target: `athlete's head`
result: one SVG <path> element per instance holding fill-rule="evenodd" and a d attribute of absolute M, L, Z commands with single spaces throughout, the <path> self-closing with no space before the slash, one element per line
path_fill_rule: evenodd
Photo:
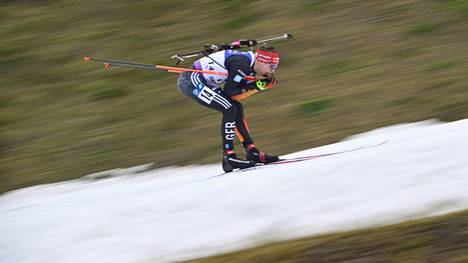
<path fill-rule="evenodd" d="M 269 77 L 273 76 L 274 73 L 279 64 L 279 54 L 274 48 L 271 44 L 262 44 L 259 48 L 255 53 L 256 57 L 254 65 L 254 71 L 262 76 Z"/>

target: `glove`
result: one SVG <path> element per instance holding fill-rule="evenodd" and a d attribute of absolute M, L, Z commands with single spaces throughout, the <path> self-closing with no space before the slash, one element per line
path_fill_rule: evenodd
<path fill-rule="evenodd" d="M 256 88 L 261 91 L 266 90 L 264 89 L 269 89 L 275 86 L 278 82 L 274 76 L 264 79 L 260 79 L 256 81 Z"/>

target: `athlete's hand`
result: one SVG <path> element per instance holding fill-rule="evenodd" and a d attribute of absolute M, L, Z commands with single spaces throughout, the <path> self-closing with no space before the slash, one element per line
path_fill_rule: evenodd
<path fill-rule="evenodd" d="M 274 76 L 273 74 L 272 76 L 260 79 L 259 78 L 256 82 L 256 88 L 261 91 L 266 90 L 264 89 L 269 89 L 275 86 L 278 82 Z"/>

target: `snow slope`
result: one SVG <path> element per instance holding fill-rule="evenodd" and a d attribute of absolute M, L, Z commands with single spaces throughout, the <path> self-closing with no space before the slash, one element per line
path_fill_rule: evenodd
<path fill-rule="evenodd" d="M 216 176 L 222 172 L 219 164 L 184 167 L 172 167 L 100 180 L 76 180 L 21 189 L 0 196 L 0 258 L 3 263 L 24 262 L 162 262 L 194 258 L 289 238 L 391 223 L 468 208 L 468 119 L 449 123 L 430 121 L 388 127 L 352 137 L 345 141 L 292 154 L 288 157 L 348 150 L 363 146 L 368 147 L 356 151 L 314 159 L 309 161 L 260 168 L 252 171 Z M 385 141 L 383 145 L 370 147 Z"/>

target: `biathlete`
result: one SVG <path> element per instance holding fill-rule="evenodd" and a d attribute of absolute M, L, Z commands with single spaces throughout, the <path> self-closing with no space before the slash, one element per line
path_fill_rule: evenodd
<path fill-rule="evenodd" d="M 245 52 L 228 49 L 215 52 L 195 61 L 192 67 L 197 70 L 228 73 L 224 75 L 192 72 L 185 72 L 180 75 L 177 83 L 179 91 L 204 106 L 218 111 L 222 113 L 221 131 L 223 152 L 222 167 L 225 172 L 230 172 L 235 169 L 243 169 L 254 166 L 258 163 L 271 163 L 279 160 L 278 156 L 265 154 L 256 147 L 249 133 L 249 129 L 243 111 L 243 104 L 239 101 L 258 92 L 273 87 L 277 82 L 275 78 L 275 72 L 279 64 L 279 54 L 271 44 L 262 44 L 255 52 L 249 51 Z M 234 151 L 234 138 L 236 134 L 245 149 L 246 159 L 239 159 Z M 257 80 L 246 80 L 245 76 L 255 76 Z M 224 83 L 223 89 L 219 87 Z"/>

